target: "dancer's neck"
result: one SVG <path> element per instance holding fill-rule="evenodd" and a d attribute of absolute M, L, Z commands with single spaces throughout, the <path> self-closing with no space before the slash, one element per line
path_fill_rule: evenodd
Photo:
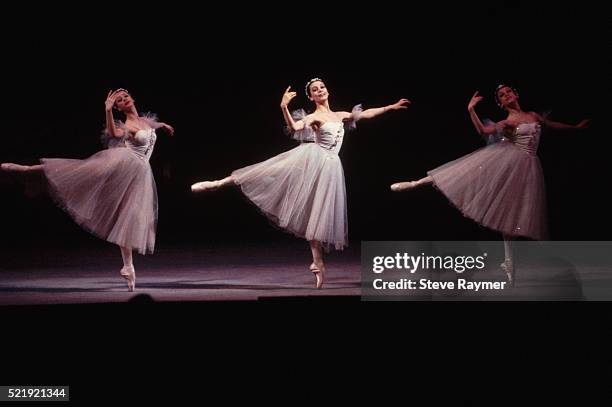
<path fill-rule="evenodd" d="M 332 113 L 332 111 L 329 105 L 328 101 L 326 101 L 320 104 L 317 104 L 316 109 L 317 112 L 324 113 Z"/>
<path fill-rule="evenodd" d="M 135 110 L 137 109 L 134 109 L 130 111 L 125 113 L 126 115 L 126 120 L 135 121 L 139 121 L 139 116 L 137 111 Z"/>
<path fill-rule="evenodd" d="M 523 112 L 520 106 L 519 106 L 518 103 L 510 105 L 506 108 L 508 115 L 513 115 L 522 114 Z"/>

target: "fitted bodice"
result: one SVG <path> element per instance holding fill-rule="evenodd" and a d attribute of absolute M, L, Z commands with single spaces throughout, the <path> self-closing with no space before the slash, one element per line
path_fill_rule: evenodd
<path fill-rule="evenodd" d="M 130 137 L 126 139 L 125 145 L 129 148 L 142 159 L 149 160 L 152 154 L 156 140 L 156 135 L 155 130 L 151 128 L 152 129 L 143 129 L 139 130 Z"/>
<path fill-rule="evenodd" d="M 515 129 L 514 133 L 511 137 L 507 137 L 506 140 L 513 143 L 516 146 L 522 150 L 532 155 L 536 154 L 538 149 L 541 132 L 541 125 L 536 122 L 531 123 L 525 123 L 518 125 Z"/>
<path fill-rule="evenodd" d="M 333 153 L 338 154 L 342 145 L 343 140 L 344 136 L 344 122 L 327 122 L 320 126 L 319 130 L 315 136 L 315 141 L 318 145 L 327 150 Z"/>

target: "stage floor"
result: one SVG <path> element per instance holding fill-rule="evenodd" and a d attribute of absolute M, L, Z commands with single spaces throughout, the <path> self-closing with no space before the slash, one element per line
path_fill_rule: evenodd
<path fill-rule="evenodd" d="M 292 246 L 204 248 L 172 248 L 160 249 L 153 255 L 141 256 L 135 255 L 134 261 L 136 270 L 136 292 L 128 292 L 126 282 L 119 274 L 122 264 L 119 251 L 114 248 L 85 249 L 73 250 L 47 249 L 29 252 L 4 253 L 4 261 L 0 270 L 0 305 L 74 304 L 83 303 L 105 303 L 148 300 L 168 302 L 205 301 L 250 301 L 274 297 L 344 296 L 358 298 L 360 294 L 360 261 L 358 251 L 350 250 L 330 254 L 326 260 L 327 271 L 323 289 L 314 289 L 315 277 L 308 269 L 311 261 L 308 245 Z"/>
<path fill-rule="evenodd" d="M 323 290 L 314 289 L 315 277 L 308 269 L 311 261 L 308 245 L 295 243 L 222 246 L 162 247 L 153 255 L 135 256 L 136 279 L 136 292 L 128 292 L 125 280 L 118 274 L 122 264 L 119 251 L 113 246 L 70 249 L 3 250 L 0 259 L 0 306 L 63 304 L 100 304 L 138 302 L 185 303 L 189 302 L 287 300 L 296 299 L 302 301 L 342 301 L 359 302 L 363 300 L 383 301 L 422 300 L 428 301 L 553 300 L 612 300 L 612 269 L 602 264 L 582 264 L 550 259 L 528 262 L 518 262 L 515 285 L 502 290 L 413 290 L 378 292 L 361 287 L 360 249 L 357 244 L 342 252 L 333 252 L 326 256 L 327 273 Z M 492 268 L 482 272 L 461 275 L 433 274 L 434 281 L 447 281 L 460 277 L 473 282 L 486 281 L 505 281 L 505 277 L 494 261 Z M 415 279 L 431 276 L 416 274 Z M 371 282 L 365 282 L 365 287 L 371 286 Z"/>

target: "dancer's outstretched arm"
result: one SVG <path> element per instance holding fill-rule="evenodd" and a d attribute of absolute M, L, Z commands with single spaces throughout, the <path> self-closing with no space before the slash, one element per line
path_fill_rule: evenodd
<path fill-rule="evenodd" d="M 343 120 L 357 120 L 370 119 L 392 110 L 396 110 L 405 109 L 411 104 L 410 100 L 403 98 L 397 102 L 393 104 L 382 107 L 374 108 L 367 109 L 359 113 L 359 117 L 353 117 L 353 113 L 343 112 Z"/>
<path fill-rule="evenodd" d="M 174 128 L 168 124 L 163 122 L 160 122 L 159 124 L 161 128 L 165 129 L 171 137 L 172 136 L 174 135 Z"/>
<path fill-rule="evenodd" d="M 591 121 L 590 119 L 586 119 L 579 122 L 578 124 L 574 125 L 549 120 L 536 112 L 532 112 L 533 116 L 534 114 L 538 120 L 546 126 L 555 129 L 565 130 L 584 129 L 588 127 Z"/>

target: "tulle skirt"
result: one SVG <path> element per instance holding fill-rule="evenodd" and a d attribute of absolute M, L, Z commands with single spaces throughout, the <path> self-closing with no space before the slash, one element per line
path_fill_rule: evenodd
<path fill-rule="evenodd" d="M 434 185 L 465 215 L 484 226 L 511 236 L 521 236 L 543 241 L 547 237 L 545 184 L 541 165 L 537 156 L 526 152 L 507 140 L 485 147 L 465 156 L 428 172 L 434 181 Z"/>
<path fill-rule="evenodd" d="M 81 227 L 102 239 L 118 245 L 131 248 L 142 254 L 154 252 L 157 217 L 157 196 L 155 183 L 150 165 L 147 161 L 139 157 L 128 148 L 120 148 L 103 150 L 84 160 L 70 159 L 44 158 L 41 162 L 51 195 L 58 205 L 68 213 Z"/>
<path fill-rule="evenodd" d="M 259 163 L 234 171 L 232 176 L 246 197 L 277 226 L 301 238 L 320 241 L 326 249 L 333 248 L 340 250 L 347 246 L 347 228 L 346 193 L 343 168 L 338 155 L 326 150 L 315 143 L 305 143 L 293 149 Z"/>

